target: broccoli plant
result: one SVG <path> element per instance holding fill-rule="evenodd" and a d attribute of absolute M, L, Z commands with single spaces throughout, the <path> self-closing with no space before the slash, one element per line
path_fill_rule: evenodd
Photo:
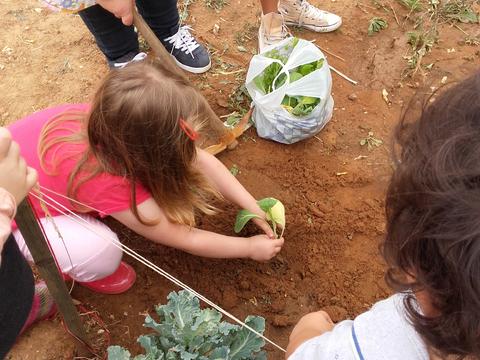
<path fill-rule="evenodd" d="M 108 351 L 108 360 L 115 360 L 247 360 L 266 360 L 266 354 L 262 349 L 265 344 L 264 340 L 245 328 L 221 320 L 222 316 L 218 311 L 209 308 L 201 310 L 198 298 L 185 291 L 171 292 L 168 297 L 168 304 L 155 307 L 159 318 L 159 323 L 150 316 L 146 317 L 144 326 L 155 331 L 151 334 L 139 336 L 138 341 L 146 353 L 132 358 L 129 351 L 119 346 L 109 346 Z M 265 320 L 261 317 L 250 316 L 246 318 L 245 323 L 258 332 L 263 334 L 265 327 Z"/>
<path fill-rule="evenodd" d="M 261 209 L 265 212 L 266 216 L 266 220 L 256 214 L 244 209 L 239 211 L 237 215 L 234 230 L 237 234 L 241 231 L 250 220 L 257 218 L 262 220 L 266 222 L 272 229 L 274 233 L 277 238 L 282 237 L 284 232 L 286 223 L 285 216 L 285 209 L 283 204 L 278 200 L 274 198 L 266 198 L 261 200 L 257 201 L 257 203 Z M 277 230 L 280 225 L 281 231 L 280 236 Z"/>

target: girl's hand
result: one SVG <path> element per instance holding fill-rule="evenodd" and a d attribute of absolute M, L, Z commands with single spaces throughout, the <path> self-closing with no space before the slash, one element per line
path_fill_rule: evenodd
<path fill-rule="evenodd" d="M 17 203 L 20 203 L 26 196 L 32 187 L 37 183 L 38 177 L 36 170 L 28 167 L 25 161 L 20 154 L 20 149 L 17 143 L 13 142 L 9 131 L 5 128 L 0 128 L 0 186 L 13 195 Z"/>
<path fill-rule="evenodd" d="M 269 260 L 275 256 L 279 253 L 284 243 L 284 239 L 272 239 L 265 235 L 257 235 L 247 239 L 249 242 L 249 253 L 248 257 L 254 260 L 259 261 L 265 261 Z"/>
<path fill-rule="evenodd" d="M 285 359 L 288 359 L 297 348 L 303 343 L 308 340 L 321 335 L 333 329 L 334 324 L 329 315 L 324 311 L 320 311 L 316 312 L 313 312 L 303 316 L 294 328 L 289 338 L 289 342 Z"/>
<path fill-rule="evenodd" d="M 266 221 L 267 220 L 263 220 L 256 218 L 252 220 L 257 226 L 260 230 L 261 230 L 271 239 L 276 239 L 276 238 L 273 231 Z"/>
<path fill-rule="evenodd" d="M 133 21 L 133 14 L 134 0 L 97 0 L 97 4 L 98 4 L 105 9 L 110 12 L 116 17 L 122 20 L 122 23 L 127 26 L 132 25 Z"/>

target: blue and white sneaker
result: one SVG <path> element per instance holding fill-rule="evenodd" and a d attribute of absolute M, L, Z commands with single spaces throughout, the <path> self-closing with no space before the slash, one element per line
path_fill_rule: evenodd
<path fill-rule="evenodd" d="M 211 67 L 211 60 L 206 47 L 199 43 L 197 41 L 190 33 L 191 28 L 188 26 L 181 26 L 176 34 L 161 40 L 166 49 L 171 55 L 179 67 L 189 72 L 199 74 L 208 71 Z"/>
<path fill-rule="evenodd" d="M 134 52 L 130 52 L 125 55 L 113 61 L 108 60 L 108 64 L 111 70 L 112 69 L 121 69 L 125 67 L 127 65 L 132 62 L 135 62 L 142 61 L 147 58 L 147 54 L 142 52 L 138 53 Z"/>

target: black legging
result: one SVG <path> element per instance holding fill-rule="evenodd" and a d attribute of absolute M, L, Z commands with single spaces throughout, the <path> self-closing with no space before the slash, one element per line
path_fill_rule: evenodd
<path fill-rule="evenodd" d="M 97 44 L 108 60 L 112 61 L 121 57 L 130 52 L 139 52 L 138 37 L 132 26 L 125 26 L 120 19 L 116 18 L 113 14 L 98 5 L 94 5 L 79 12 L 81 17 L 88 28 L 94 36 Z M 163 39 L 176 33 L 179 26 L 179 16 L 177 6 L 177 0 L 137 0 L 136 5 L 140 13 L 152 29 L 159 39 Z"/>
<path fill-rule="evenodd" d="M 0 273 L 0 359 L 4 358 L 13 345 L 16 339 L 23 327 L 27 319 L 32 306 L 34 291 L 34 278 L 30 267 L 21 253 L 12 235 L 11 234 L 4 246 L 1 256 Z"/>

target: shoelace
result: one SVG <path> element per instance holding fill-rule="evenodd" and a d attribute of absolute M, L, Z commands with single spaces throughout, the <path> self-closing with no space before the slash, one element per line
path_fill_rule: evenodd
<path fill-rule="evenodd" d="M 172 52 L 174 48 L 186 53 L 187 54 L 191 54 L 192 58 L 194 58 L 193 51 L 199 47 L 200 45 L 196 40 L 191 34 L 189 30 L 193 29 L 189 26 L 183 26 L 179 28 L 177 33 L 163 40 L 173 45 Z"/>
<path fill-rule="evenodd" d="M 290 31 L 289 31 L 287 26 L 283 23 L 281 28 L 281 32 L 278 34 L 271 34 L 267 35 L 268 41 L 274 42 L 280 40 L 282 40 L 291 35 Z"/>
<path fill-rule="evenodd" d="M 147 54 L 143 52 L 139 52 L 132 60 L 126 62 L 120 63 L 115 63 L 114 66 L 115 68 L 120 69 L 124 68 L 124 67 L 130 63 L 144 60 L 147 56 Z"/>
<path fill-rule="evenodd" d="M 317 19 L 324 19 L 328 12 L 321 10 L 310 4 L 307 0 L 303 0 L 300 6 L 301 10 L 299 22 L 301 26 L 302 23 L 304 18 Z"/>
<path fill-rule="evenodd" d="M 283 19 L 283 14 L 282 16 L 282 24 L 280 33 L 272 34 L 267 34 L 265 31 L 265 37 L 267 41 L 267 44 L 270 44 L 286 38 L 293 35 L 290 32 Z"/>

